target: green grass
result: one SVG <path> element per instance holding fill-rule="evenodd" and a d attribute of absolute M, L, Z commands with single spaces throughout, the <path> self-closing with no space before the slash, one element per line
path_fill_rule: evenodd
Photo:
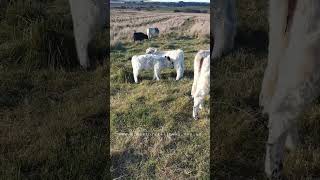
<path fill-rule="evenodd" d="M 108 152 L 109 148 L 106 144 L 108 123 L 107 118 L 108 66 L 102 62 L 107 61 L 104 55 L 100 54 L 100 50 L 107 47 L 106 31 L 101 33 L 91 44 L 90 53 L 91 59 L 102 63 L 93 63 L 94 67 L 91 71 L 82 71 L 77 61 L 72 33 L 72 24 L 68 1 L 52 0 L 53 1 L 14 2 L 2 11 L 0 17 L 0 122 L 1 129 L 0 150 L 0 179 L 107 179 L 109 171 Z"/>
<path fill-rule="evenodd" d="M 267 117 L 262 115 L 258 102 L 263 76 L 267 63 L 267 35 L 268 30 L 267 23 L 267 4 L 261 0 L 249 1 L 238 3 L 239 19 L 239 23 L 236 47 L 234 51 L 213 63 L 211 68 L 212 76 L 211 90 L 214 94 L 211 97 L 211 119 L 212 125 L 211 134 L 212 138 L 211 147 L 211 156 L 212 160 L 211 169 L 212 176 L 216 179 L 266 179 L 264 172 L 265 144 L 267 139 L 268 131 L 267 127 L 268 121 Z M 301 143 L 296 152 L 286 152 L 286 156 L 284 164 L 284 174 L 287 179 L 311 179 L 320 177 L 319 150 L 319 135 L 320 129 L 319 120 L 319 99 L 299 118 L 299 131 L 301 139 Z"/>
<path fill-rule="evenodd" d="M 122 50 L 111 50 L 111 152 L 112 162 L 111 173 L 114 178 L 118 177 L 149 178 L 165 179 L 198 178 L 209 179 L 209 122 L 208 101 L 205 108 L 201 113 L 202 120 L 198 121 L 194 121 L 192 117 L 192 107 L 193 103 L 190 94 L 193 78 L 193 60 L 197 50 L 209 48 L 209 40 L 178 37 L 171 34 L 155 40 L 147 41 L 143 43 L 124 43 Z M 152 71 L 146 71 L 141 73 L 141 82 L 136 85 L 133 81 L 131 62 L 131 56 L 138 54 L 144 54 L 146 49 L 151 46 L 155 46 L 163 50 L 180 48 L 184 50 L 186 70 L 184 78 L 179 81 L 175 81 L 175 70 L 163 70 L 161 81 L 156 81 L 152 80 Z M 123 135 L 118 133 L 128 133 Z"/>

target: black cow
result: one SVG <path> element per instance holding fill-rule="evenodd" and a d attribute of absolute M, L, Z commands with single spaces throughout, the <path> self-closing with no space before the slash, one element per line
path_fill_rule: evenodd
<path fill-rule="evenodd" d="M 148 39 L 148 36 L 145 34 L 141 32 L 134 32 L 133 37 L 134 42 L 137 41 L 143 41 L 144 39 Z"/>

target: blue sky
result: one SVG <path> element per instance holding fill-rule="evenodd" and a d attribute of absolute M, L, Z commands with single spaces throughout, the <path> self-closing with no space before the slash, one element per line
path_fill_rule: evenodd
<path fill-rule="evenodd" d="M 183 0 L 181 1 L 188 2 L 210 2 L 210 0 Z M 178 2 L 182 0 L 148 0 L 151 1 L 166 2 Z"/>

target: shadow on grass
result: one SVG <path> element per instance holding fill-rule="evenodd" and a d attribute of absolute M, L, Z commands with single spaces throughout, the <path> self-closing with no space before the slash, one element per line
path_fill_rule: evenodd
<path fill-rule="evenodd" d="M 267 31 L 257 30 L 247 29 L 243 28 L 239 28 L 239 29 L 235 38 L 235 47 L 236 49 L 243 48 L 248 48 L 253 49 L 256 51 L 267 51 L 268 49 L 268 35 Z"/>
<path fill-rule="evenodd" d="M 234 49 L 222 55 L 221 58 L 225 57 L 226 56 L 232 52 L 237 51 L 240 49 L 247 48 L 248 48 L 258 53 L 263 52 L 268 52 L 268 43 L 269 41 L 268 32 L 260 30 L 255 30 L 243 28 L 239 28 L 237 34 L 235 38 L 235 45 Z M 210 46 L 210 48 L 211 52 L 212 52 L 214 44 L 213 42 Z M 211 38 L 211 41 L 214 42 L 214 38 Z"/>
<path fill-rule="evenodd" d="M 246 161 L 240 162 L 240 161 L 236 159 L 232 160 L 228 160 L 222 161 L 214 165 L 220 169 L 223 169 L 224 173 L 220 175 L 215 175 L 215 178 L 220 179 L 225 179 L 225 177 L 229 177 L 232 179 L 231 177 L 236 177 L 236 179 L 241 180 L 247 180 L 249 176 L 250 177 L 252 177 L 248 179 L 255 179 L 256 175 L 259 174 L 263 175 L 263 170 L 259 169 L 254 163 L 250 163 L 250 161 Z M 259 177 L 259 179 L 263 179 L 262 177 Z M 214 168 L 213 166 L 213 170 L 214 172 Z"/>
<path fill-rule="evenodd" d="M 131 172 L 127 169 L 128 165 L 129 164 L 141 162 L 146 160 L 146 156 L 142 154 L 139 154 L 135 153 L 133 148 L 129 148 L 131 149 L 126 149 L 122 151 L 118 151 L 114 152 L 111 153 L 111 160 L 112 164 L 111 169 L 111 174 L 112 178 L 125 177 L 130 177 Z"/>

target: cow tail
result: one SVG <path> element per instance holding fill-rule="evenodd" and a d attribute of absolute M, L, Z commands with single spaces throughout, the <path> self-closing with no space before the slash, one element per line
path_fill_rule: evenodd
<path fill-rule="evenodd" d="M 198 72 L 200 73 L 202 68 L 203 60 L 204 62 L 204 57 L 201 57 L 199 64 L 199 71 Z"/>

